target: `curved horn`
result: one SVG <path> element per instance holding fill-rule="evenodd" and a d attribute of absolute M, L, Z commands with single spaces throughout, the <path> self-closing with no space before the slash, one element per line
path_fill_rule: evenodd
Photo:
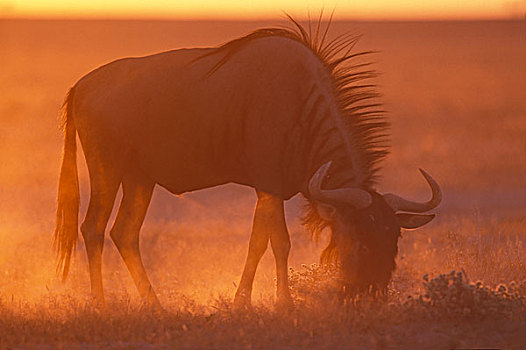
<path fill-rule="evenodd" d="M 416 213 L 420 213 L 428 211 L 438 206 L 442 199 L 442 195 L 440 187 L 434 179 L 426 172 L 422 169 L 419 169 L 422 174 L 430 186 L 432 191 L 432 198 L 428 201 L 423 203 L 411 201 L 390 193 L 383 195 L 383 197 L 387 204 L 395 211 L 404 211 Z"/>
<path fill-rule="evenodd" d="M 309 193 L 313 199 L 323 202 L 334 202 L 347 203 L 359 209 L 368 207 L 372 202 L 372 196 L 365 190 L 358 188 L 346 188 L 327 190 L 321 189 L 321 186 L 327 172 L 331 165 L 332 161 L 329 161 L 320 167 L 312 177 L 309 182 Z"/>

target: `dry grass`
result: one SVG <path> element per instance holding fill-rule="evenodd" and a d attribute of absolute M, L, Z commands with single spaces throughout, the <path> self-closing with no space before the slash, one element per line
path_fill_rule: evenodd
<path fill-rule="evenodd" d="M 256 300 L 253 313 L 232 313 L 231 308 L 234 286 L 229 289 L 227 285 L 238 278 L 240 267 L 219 258 L 225 253 L 220 245 L 205 239 L 198 239 L 200 248 L 194 247 L 191 241 L 174 241 L 169 232 L 178 226 L 168 223 L 158 228 L 165 234 L 145 249 L 151 270 L 155 272 L 155 282 L 167 312 L 160 315 L 144 308 L 121 264 L 114 262 L 114 248 L 108 247 L 105 272 L 108 307 L 104 310 L 95 309 L 87 296 L 87 276 L 77 269 L 85 270 L 85 261 L 77 259 L 72 280 L 65 286 L 53 285 L 53 276 L 48 272 L 45 290 L 32 294 L 29 279 L 43 267 L 4 266 L 14 281 L 0 287 L 0 337 L 3 348 L 29 348 L 133 348 L 140 347 L 173 348 L 391 348 L 455 348 L 489 347 L 519 349 L 526 345 L 526 339 L 522 331 L 526 325 L 526 257 L 523 246 L 516 244 L 525 238 L 526 225 L 524 221 L 503 220 L 492 225 L 472 217 L 452 219 L 425 232 L 407 232 L 401 242 L 401 257 L 387 299 L 374 301 L 364 298 L 341 305 L 332 282 L 336 276 L 333 270 L 315 265 L 300 265 L 291 269 L 291 286 L 296 306 L 293 311 L 273 310 L 272 261 L 264 261 L 261 269 L 263 277 L 256 281 Z M 467 227 L 454 235 L 442 234 L 451 223 Z M 183 249 L 193 267 L 181 265 L 177 255 Z M 166 266 L 163 256 L 152 257 L 160 249 L 174 258 Z M 230 241 L 243 257 L 244 242 Z M 9 287 L 26 293 L 8 295 Z M 481 231 L 468 231 L 473 227 L 490 227 Z M 206 252 L 209 260 L 201 259 L 200 250 Z M 464 272 L 449 274 L 451 267 Z M 158 233 L 154 230 L 145 232 L 147 237 Z M 44 244 L 45 240 L 36 239 L 33 244 Z M 191 284 L 180 289 L 180 281 Z"/>
<path fill-rule="evenodd" d="M 113 301 L 110 305 L 111 311 L 101 313 L 89 307 L 85 301 L 68 299 L 66 295 L 40 301 L 39 306 L 23 305 L 12 308 L 1 306 L 2 318 L 0 322 L 4 347 L 48 348 L 139 348 L 302 348 L 394 348 L 434 348 L 439 349 L 455 347 L 493 347 L 511 349 L 518 349 L 524 347 L 524 312 L 521 320 L 510 319 L 502 316 L 481 318 L 463 314 L 451 317 L 448 309 L 414 303 L 382 303 L 360 302 L 345 309 L 333 307 L 300 308 L 285 315 L 275 312 L 264 305 L 257 306 L 252 313 L 234 314 L 229 311 L 229 304 L 219 299 L 215 304 L 219 310 L 214 313 L 209 312 L 183 298 L 177 300 L 179 308 L 167 314 L 153 314 L 130 305 L 126 300 Z"/>
<path fill-rule="evenodd" d="M 178 47 L 215 44 L 240 35 L 263 24 L 244 23 L 54 22 L 2 21 L 0 83 L 0 267 L 0 349 L 23 348 L 275 348 L 432 349 L 491 347 L 506 349 L 526 349 L 526 319 L 524 282 L 526 278 L 526 182 L 526 154 L 524 144 L 526 131 L 525 60 L 523 22 L 495 23 L 358 24 L 335 23 L 335 34 L 350 28 L 366 33 L 362 47 L 382 50 L 378 64 L 381 86 L 393 123 L 393 151 L 386 164 L 380 191 L 392 191 L 416 198 L 424 198 L 426 188 L 416 169 L 420 166 L 431 172 L 443 186 L 444 201 L 434 222 L 420 230 L 404 232 L 388 299 L 381 301 L 362 299 L 344 306 L 338 303 L 333 284 L 334 273 L 311 264 L 316 262 L 324 242 L 317 246 L 308 240 L 298 221 L 298 198 L 287 204 L 287 217 L 293 246 L 290 257 L 292 290 L 297 308 L 287 313 L 273 309 L 274 265 L 271 253 L 265 254 L 256 276 L 253 313 L 235 314 L 229 310 L 245 257 L 255 197 L 249 189 L 227 186 L 177 198 L 156 190 L 140 240 L 145 264 L 167 313 L 155 314 L 143 308 L 131 279 L 110 239 L 105 243 L 103 275 L 108 304 L 104 311 L 93 308 L 88 297 L 89 285 L 85 253 L 80 243 L 68 282 L 61 286 L 54 274 L 54 260 L 51 248 L 57 176 L 62 141 L 56 112 L 68 87 L 85 72 L 113 58 Z M 81 160 L 82 213 L 85 209 L 88 187 L 85 170 Z"/>

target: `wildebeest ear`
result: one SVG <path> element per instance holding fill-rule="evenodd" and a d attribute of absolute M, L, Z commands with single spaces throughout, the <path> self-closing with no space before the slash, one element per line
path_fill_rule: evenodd
<path fill-rule="evenodd" d="M 398 220 L 400 227 L 408 229 L 414 229 L 422 226 L 426 224 L 432 220 L 435 216 L 435 214 L 415 214 L 401 213 L 399 214 L 395 214 Z"/>
<path fill-rule="evenodd" d="M 326 203 L 319 202 L 316 204 L 316 208 L 319 215 L 326 221 L 333 221 L 336 213 L 336 209 L 335 207 L 331 205 Z"/>

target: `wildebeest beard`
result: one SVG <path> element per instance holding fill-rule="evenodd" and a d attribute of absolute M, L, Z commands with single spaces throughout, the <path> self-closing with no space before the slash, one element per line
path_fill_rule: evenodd
<path fill-rule="evenodd" d="M 398 251 L 398 240 L 401 235 L 401 231 L 394 212 L 377 193 L 372 192 L 373 202 L 367 209 L 356 209 L 350 206 L 340 205 L 338 211 L 342 213 L 342 217 L 331 222 L 325 221 L 316 211 L 315 206 L 307 205 L 303 223 L 316 239 L 325 227 L 331 228 L 330 239 L 329 243 L 322 253 L 320 259 L 321 264 L 332 264 L 338 268 L 339 282 L 343 297 L 353 297 L 364 293 L 374 295 L 385 295 L 393 272 L 396 267 L 396 259 Z"/>

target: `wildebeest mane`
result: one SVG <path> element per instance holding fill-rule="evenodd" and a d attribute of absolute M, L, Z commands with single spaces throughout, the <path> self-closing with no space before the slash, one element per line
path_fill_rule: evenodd
<path fill-rule="evenodd" d="M 294 27 L 259 29 L 245 36 L 225 43 L 203 57 L 218 54 L 224 54 L 221 58 L 210 70 L 208 74 L 212 74 L 227 62 L 236 53 L 254 40 L 269 37 L 284 37 L 303 44 L 311 50 L 323 64 L 332 78 L 334 92 L 342 120 L 347 130 L 348 139 L 354 155 L 352 167 L 354 172 L 356 185 L 367 190 L 372 190 L 377 181 L 380 162 L 388 153 L 388 132 L 389 125 L 380 104 L 376 101 L 380 95 L 371 79 L 377 76 L 376 71 L 370 68 L 371 62 L 356 62 L 358 57 L 375 53 L 375 51 L 354 52 L 354 48 L 360 37 L 352 33 L 345 33 L 328 40 L 328 34 L 332 19 L 332 14 L 323 30 L 321 14 L 314 31 L 309 20 L 307 29 L 291 16 L 287 15 Z M 308 197 L 302 222 L 313 237 L 317 238 L 321 231 L 329 225 L 318 214 L 316 208 Z M 328 259 L 335 255 L 333 251 L 335 245 L 330 243 L 322 256 Z"/>

